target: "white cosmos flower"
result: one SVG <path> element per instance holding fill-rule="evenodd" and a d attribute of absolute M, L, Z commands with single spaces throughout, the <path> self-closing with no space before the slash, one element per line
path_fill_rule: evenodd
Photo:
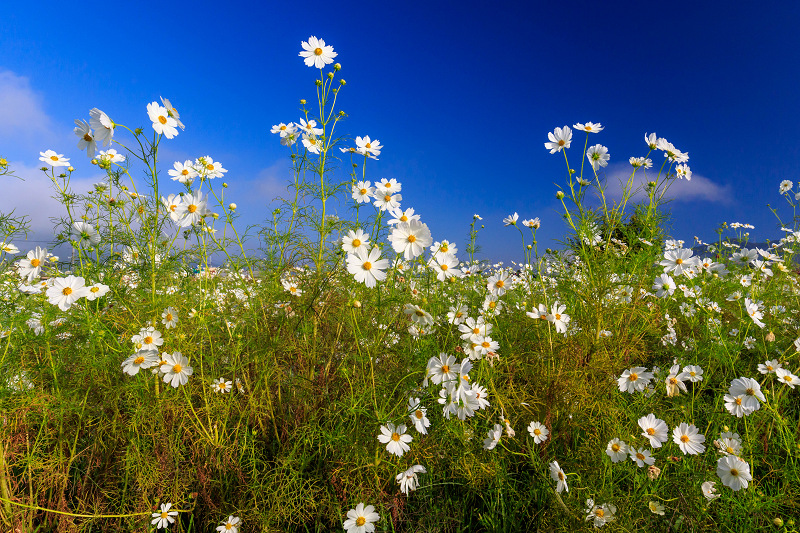
<path fill-rule="evenodd" d="M 333 47 L 325 44 L 324 40 L 312 36 L 306 41 L 300 42 L 303 49 L 298 55 L 304 58 L 304 62 L 307 66 L 321 69 L 326 65 L 332 63 L 334 58 L 339 54 L 333 51 Z"/>
<path fill-rule="evenodd" d="M 185 160 L 184 164 L 176 161 L 173 166 L 174 168 L 168 171 L 168 173 L 173 181 L 178 181 L 183 184 L 189 184 L 199 175 L 194 164 L 191 160 Z"/>
<path fill-rule="evenodd" d="M 749 464 L 738 457 L 732 455 L 728 455 L 719 459 L 717 463 L 717 474 L 721 479 L 723 484 L 735 491 L 748 487 L 749 482 L 752 478 Z"/>
<path fill-rule="evenodd" d="M 555 128 L 554 132 L 548 133 L 549 142 L 545 144 L 545 148 L 550 150 L 550 154 L 554 154 L 560 151 L 564 148 L 569 148 L 571 143 L 572 135 L 571 129 L 566 125 L 562 128 Z"/>
<path fill-rule="evenodd" d="M 188 376 L 193 375 L 193 369 L 189 364 L 188 359 L 179 352 L 174 352 L 174 354 L 164 353 L 163 358 L 165 364 L 161 365 L 160 370 L 164 375 L 163 379 L 165 383 L 170 383 L 172 387 L 176 388 L 181 385 L 185 385 L 188 381 Z"/>
<path fill-rule="evenodd" d="M 404 472 L 396 476 L 396 480 L 400 485 L 401 492 L 408 495 L 409 491 L 413 491 L 419 486 L 418 473 L 426 473 L 426 469 L 421 465 L 415 465 Z"/>
<path fill-rule="evenodd" d="M 554 461 L 549 464 L 549 468 L 550 474 L 552 479 L 557 482 L 556 491 L 559 493 L 565 491 L 569 491 L 567 483 L 567 479 L 565 474 L 559 465 L 557 461 Z"/>
<path fill-rule="evenodd" d="M 58 154 L 52 150 L 48 150 L 44 152 L 40 152 L 40 160 L 54 167 L 69 166 L 69 158 L 64 158 L 62 154 Z"/>
<path fill-rule="evenodd" d="M 87 149 L 87 156 L 90 158 L 94 157 L 97 147 L 95 138 L 89 124 L 83 120 L 77 119 L 74 121 L 76 125 L 73 132 L 79 137 L 78 148 L 81 150 Z"/>
<path fill-rule="evenodd" d="M 702 444 L 705 440 L 705 436 L 699 433 L 698 429 L 693 425 L 682 423 L 673 430 L 673 440 L 680 448 L 684 454 L 696 455 L 705 451 L 705 446 Z"/>
<path fill-rule="evenodd" d="M 413 439 L 412 435 L 406 434 L 406 427 L 403 423 L 396 426 L 390 422 L 380 428 L 381 433 L 378 437 L 379 442 L 386 444 L 386 448 L 389 453 L 402 457 L 404 453 L 410 450 L 409 444 Z"/>
<path fill-rule="evenodd" d="M 115 126 L 112 120 L 102 111 L 97 108 L 90 109 L 90 119 L 89 124 L 94 130 L 94 137 L 96 142 L 100 143 L 104 146 L 109 146 L 113 139 L 114 130 Z"/>
<path fill-rule="evenodd" d="M 357 282 L 364 283 L 367 287 L 371 288 L 375 287 L 377 281 L 383 281 L 386 277 L 385 269 L 388 267 L 389 263 L 388 259 L 380 259 L 380 248 L 374 247 L 368 252 L 361 250 L 357 250 L 353 253 L 347 255 L 347 268 L 349 273 L 352 274 Z"/>
<path fill-rule="evenodd" d="M 607 148 L 599 144 L 596 144 L 588 149 L 586 154 L 594 170 L 597 171 L 601 167 L 606 167 L 610 158 Z"/>
<path fill-rule="evenodd" d="M 148 115 L 152 123 L 152 127 L 156 133 L 165 135 L 169 139 L 171 139 L 178 135 L 177 124 L 176 120 L 170 116 L 168 110 L 154 101 L 147 105 L 147 109 Z"/>
<path fill-rule="evenodd" d="M 395 251 L 403 254 L 406 260 L 414 259 L 423 253 L 427 247 L 431 245 L 432 239 L 430 231 L 427 225 L 417 220 L 410 220 L 409 222 L 397 224 L 390 235 L 389 239 Z"/>
<path fill-rule="evenodd" d="M 63 311 L 67 310 L 79 299 L 87 295 L 88 289 L 85 285 L 85 281 L 83 277 L 76 277 L 71 275 L 63 278 L 56 278 L 53 282 L 52 286 L 47 289 L 46 293 L 49 303 L 56 305 Z"/>
<path fill-rule="evenodd" d="M 358 250 L 365 252 L 367 251 L 367 244 L 369 244 L 369 235 L 364 232 L 361 228 L 357 228 L 355 231 L 349 230 L 347 235 L 342 237 L 342 247 L 345 252 L 350 253 L 354 253 Z"/>

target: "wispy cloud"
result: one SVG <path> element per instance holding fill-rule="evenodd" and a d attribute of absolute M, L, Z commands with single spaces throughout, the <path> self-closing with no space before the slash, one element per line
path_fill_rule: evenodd
<path fill-rule="evenodd" d="M 677 179 L 670 186 L 665 197 L 675 202 L 705 202 L 729 206 L 735 203 L 732 186 L 728 184 L 720 184 L 693 171 L 691 181 Z M 604 171 L 606 182 L 608 186 L 606 193 L 610 198 L 621 199 L 623 188 L 630 178 L 632 173 L 632 166 L 623 163 L 610 164 Z M 637 191 L 630 200 L 637 202 L 646 199 L 644 187 L 648 181 L 655 180 L 657 172 L 650 172 L 646 175 L 640 169 L 633 178 L 632 187 Z"/>
<path fill-rule="evenodd" d="M 40 93 L 33 89 L 28 78 L 6 70 L 0 70 L 0 141 L 17 149 L 34 149 L 43 150 L 56 139 L 52 120 L 46 112 L 43 104 L 44 100 Z"/>

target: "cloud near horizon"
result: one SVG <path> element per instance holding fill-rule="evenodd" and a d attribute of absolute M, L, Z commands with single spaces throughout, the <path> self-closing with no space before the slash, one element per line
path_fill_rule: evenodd
<path fill-rule="evenodd" d="M 42 151 L 46 149 L 41 147 L 49 145 L 57 138 L 52 120 L 45 110 L 43 96 L 32 88 L 29 78 L 24 76 L 20 76 L 9 70 L 0 70 L 0 139 L 3 143 L 5 150 L 35 150 Z"/>
<path fill-rule="evenodd" d="M 664 197 L 674 202 L 708 202 L 728 206 L 735 205 L 733 190 L 730 184 L 722 185 L 708 178 L 697 173 L 693 173 L 690 181 L 683 179 L 674 180 Z M 606 196 L 616 200 L 621 199 L 624 185 L 628 182 L 632 173 L 632 167 L 625 163 L 608 164 L 603 173 L 608 187 L 606 191 Z M 645 173 L 639 170 L 634 177 L 632 185 L 634 193 L 630 201 L 639 202 L 647 198 L 644 192 L 644 186 L 647 181 L 655 179 L 657 172 L 649 172 L 646 178 Z"/>

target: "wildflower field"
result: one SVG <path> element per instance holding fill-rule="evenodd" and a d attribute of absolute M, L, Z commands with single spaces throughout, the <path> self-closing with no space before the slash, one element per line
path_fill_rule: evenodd
<path fill-rule="evenodd" d="M 197 532 L 326 531 L 370 532 L 565 531 L 598 528 L 625 531 L 797 531 L 800 514 L 800 333 L 798 269 L 794 256 L 800 237 L 794 182 L 786 180 L 775 187 L 789 209 L 774 211 L 782 230 L 774 243 L 750 245 L 745 222 L 722 223 L 717 242 L 694 247 L 665 233 L 667 190 L 677 180 L 692 180 L 688 154 L 654 133 L 646 133 L 620 198 L 606 195 L 609 149 L 601 144 L 603 125 L 590 122 L 560 127 L 542 136 L 544 156 L 564 158 L 563 179 L 553 193 L 564 219 L 563 247 L 546 251 L 537 242 L 538 218 L 470 219 L 466 243 L 431 234 L 423 214 L 402 203 L 402 176 L 383 176 L 378 159 L 384 147 L 370 136 L 350 136 L 336 96 L 346 88 L 334 48 L 313 36 L 301 45 L 300 57 L 316 74 L 316 101 L 302 101 L 297 122 L 278 122 L 270 139 L 285 146 L 292 179 L 269 220 L 256 229 L 237 227 L 238 207 L 225 199 L 227 170 L 208 154 L 185 162 L 159 159 L 161 143 L 191 132 L 169 100 L 153 101 L 135 112 L 93 109 L 75 125 L 78 144 L 108 176 L 89 192 L 73 191 L 69 181 L 78 173 L 54 146 L 40 152 L 41 165 L 65 211 L 48 248 L 26 245 L 26 213 L 0 214 L 0 530 L 12 532 L 167 531 Z M 482 224 L 503 224 L 521 236 L 517 263 L 496 265 L 477 254 Z M 0 158 L 1 179 L 13 179 L 14 168 Z"/>

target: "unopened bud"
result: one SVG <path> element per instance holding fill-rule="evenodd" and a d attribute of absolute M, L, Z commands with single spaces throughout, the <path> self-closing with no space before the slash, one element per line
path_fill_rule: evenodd
<path fill-rule="evenodd" d="M 345 85 L 346 83 L 347 82 L 343 79 L 340 79 L 339 83 L 341 84 L 339 85 Z"/>
<path fill-rule="evenodd" d="M 223 182 L 222 186 L 224 187 L 222 188 L 228 188 L 228 184 L 227 182 Z"/>
<path fill-rule="evenodd" d="M 236 210 L 238 206 L 237 205 L 236 203 L 230 203 L 228 207 L 229 207 L 229 210 L 234 211 Z"/>
<path fill-rule="evenodd" d="M 323 83 L 322 80 L 316 80 L 315 83 L 319 88 L 320 85 L 321 87 Z"/>
<path fill-rule="evenodd" d="M 333 67 L 334 71 L 338 71 L 342 68 L 340 63 L 335 63 Z"/>
<path fill-rule="evenodd" d="M 779 528 L 782 527 L 783 527 L 784 523 L 782 519 L 779 517 L 777 517 L 772 520 L 773 525 Z"/>
<path fill-rule="evenodd" d="M 768 342 L 774 342 L 775 340 L 775 334 L 771 331 L 766 335 L 765 340 Z"/>
<path fill-rule="evenodd" d="M 558 191 L 556 194 L 556 198 L 560 200 L 564 198 L 564 192 L 562 191 Z"/>
<path fill-rule="evenodd" d="M 305 105 L 306 104 L 306 100 L 305 99 L 301 99 L 300 101 L 301 105 Z"/>
<path fill-rule="evenodd" d="M 532 244 L 531 246 L 530 244 L 525 247 L 529 250 L 533 249 L 532 248 Z"/>
<path fill-rule="evenodd" d="M 216 213 L 212 213 L 211 215 L 214 220 L 217 220 L 219 217 L 220 216 Z"/>
<path fill-rule="evenodd" d="M 355 300 L 352 302 L 352 306 L 355 308 L 360 308 L 362 305 L 360 301 L 359 300 Z"/>
<path fill-rule="evenodd" d="M 327 75 L 327 76 L 329 79 L 333 79 L 334 75 L 332 72 L 329 72 Z"/>
<path fill-rule="evenodd" d="M 143 133 L 143 129 L 141 128 L 137 128 L 134 130 L 134 134 L 137 135 L 141 135 Z"/>
<path fill-rule="evenodd" d="M 70 166 L 69 166 L 67 170 L 70 172 L 74 172 L 75 171 L 74 167 Z"/>
<path fill-rule="evenodd" d="M 340 111 L 339 114 L 340 117 L 344 117 L 345 116 L 345 112 L 344 111 Z"/>

